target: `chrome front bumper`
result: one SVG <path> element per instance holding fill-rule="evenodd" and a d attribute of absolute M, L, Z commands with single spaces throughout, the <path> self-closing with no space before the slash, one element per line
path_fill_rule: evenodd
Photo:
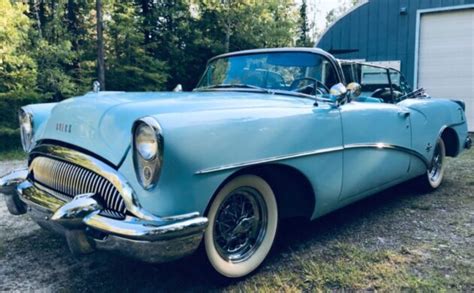
<path fill-rule="evenodd" d="M 90 253 L 96 249 L 112 251 L 147 262 L 167 262 L 190 254 L 196 250 L 201 241 L 208 222 L 207 218 L 199 216 L 199 212 L 170 217 L 151 217 L 148 212 L 145 220 L 136 216 L 126 215 L 125 219 L 116 219 L 100 215 L 102 208 L 95 194 L 82 194 L 67 202 L 52 195 L 40 189 L 27 179 L 28 170 L 18 170 L 0 179 L 0 193 L 5 194 L 5 198 L 9 212 L 16 215 L 28 212 L 32 219 L 42 227 L 65 235 L 70 249 L 74 254 Z"/>

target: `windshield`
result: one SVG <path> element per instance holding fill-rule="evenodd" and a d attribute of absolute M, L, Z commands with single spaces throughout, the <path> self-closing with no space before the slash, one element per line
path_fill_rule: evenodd
<path fill-rule="evenodd" d="M 284 91 L 310 95 L 319 94 L 326 94 L 332 86 L 339 82 L 335 70 L 330 62 L 323 56 L 314 53 L 302 52 L 282 52 L 268 53 L 263 53 L 244 55 L 230 56 L 216 59 L 210 62 L 203 76 L 197 86 L 195 90 L 226 88 L 243 88 L 276 91 Z"/>

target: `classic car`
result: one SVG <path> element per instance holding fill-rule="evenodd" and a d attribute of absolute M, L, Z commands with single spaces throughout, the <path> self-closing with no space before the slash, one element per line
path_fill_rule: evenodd
<path fill-rule="evenodd" d="M 191 92 L 93 92 L 57 103 L 27 105 L 19 113 L 23 147 L 28 153 L 28 168 L 4 176 L 0 183 L 10 213 L 16 215 L 27 213 L 42 227 L 64 234 L 71 252 L 75 254 L 89 253 L 95 250 L 108 250 L 149 262 L 165 262 L 188 255 L 200 248 L 216 272 L 228 278 L 242 277 L 252 272 L 264 261 L 274 242 L 279 220 L 296 216 L 312 220 L 382 190 L 413 178 L 429 189 L 437 189 L 443 181 L 446 156 L 455 157 L 470 145 L 463 102 L 444 99 L 432 99 L 421 90 L 412 92 L 403 87 L 401 73 L 378 67 L 359 69 L 364 66 L 337 59 L 325 51 L 315 48 L 281 48 L 249 50 L 221 55 L 211 59 L 197 87 Z"/>

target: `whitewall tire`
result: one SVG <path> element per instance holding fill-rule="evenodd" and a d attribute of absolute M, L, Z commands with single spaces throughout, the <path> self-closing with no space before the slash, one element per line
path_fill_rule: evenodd
<path fill-rule="evenodd" d="M 427 169 L 426 174 L 421 176 L 420 179 L 423 187 L 428 190 L 435 190 L 441 185 L 443 180 L 446 167 L 446 149 L 443 141 L 440 137 L 436 143 L 434 150 L 433 155 L 431 162 L 431 166 Z"/>
<path fill-rule="evenodd" d="M 278 209 L 274 193 L 269 184 L 263 178 L 253 175 L 242 175 L 231 180 L 218 192 L 209 209 L 208 214 L 209 225 L 204 236 L 205 252 L 210 263 L 217 272 L 225 277 L 234 278 L 242 277 L 254 271 L 264 260 L 271 249 L 275 238 L 278 222 Z"/>

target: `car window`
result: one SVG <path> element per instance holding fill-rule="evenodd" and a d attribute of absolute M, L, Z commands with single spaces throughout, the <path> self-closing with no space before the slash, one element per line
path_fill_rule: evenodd
<path fill-rule="evenodd" d="M 354 72 L 354 64 L 350 63 L 341 63 L 341 67 L 345 78 L 346 83 L 348 84 L 352 82 L 356 82 L 359 83 L 359 79 L 357 77 Z"/>
<path fill-rule="evenodd" d="M 398 71 L 393 69 L 390 69 L 390 76 L 392 84 L 393 90 L 405 94 L 411 91 L 411 90 L 403 75 Z"/>

